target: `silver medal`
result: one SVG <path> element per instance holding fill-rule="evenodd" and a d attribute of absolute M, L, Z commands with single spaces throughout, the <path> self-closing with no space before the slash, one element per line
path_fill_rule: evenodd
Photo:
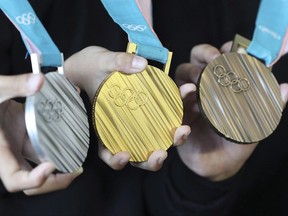
<path fill-rule="evenodd" d="M 87 155 L 89 142 L 89 125 L 86 110 L 83 102 L 72 83 L 62 74 L 58 72 L 51 72 L 45 75 L 45 81 L 40 91 L 26 99 L 25 112 L 25 118 L 27 131 L 32 144 L 41 161 L 50 161 L 54 163 L 57 169 L 62 172 L 73 172 L 81 167 Z"/>

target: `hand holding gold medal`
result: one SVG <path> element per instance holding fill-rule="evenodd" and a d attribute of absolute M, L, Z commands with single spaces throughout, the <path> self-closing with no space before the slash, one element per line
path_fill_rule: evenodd
<path fill-rule="evenodd" d="M 100 140 L 107 149 L 114 155 L 123 152 L 128 152 L 131 157 L 130 162 L 141 162 L 149 160 L 156 151 L 161 151 L 166 153 L 167 149 L 172 146 L 175 138 L 177 143 L 190 132 L 190 127 L 182 127 L 183 107 L 179 90 L 168 74 L 172 56 L 172 53 L 162 46 L 142 15 L 135 0 L 131 0 L 121 4 L 121 1 L 102 1 L 102 2 L 112 17 L 128 34 L 132 42 L 128 44 L 127 52 L 141 56 L 164 64 L 164 72 L 156 67 L 149 65 L 142 72 L 134 74 L 126 74 L 121 71 L 115 71 L 105 79 L 96 93 L 93 103 L 93 119 L 95 130 Z M 122 17 L 127 16 L 127 11 L 137 10 L 137 16 L 130 19 Z M 177 130 L 180 128 L 184 130 Z"/>
<path fill-rule="evenodd" d="M 117 71 L 113 72 L 101 85 L 96 94 L 93 104 L 93 116 L 95 128 L 100 139 L 107 148 L 114 154 L 121 151 L 128 151 L 131 155 L 131 161 L 135 161 L 139 162 L 147 160 L 152 152 L 159 149 L 167 150 L 173 144 L 174 136 L 176 129 L 181 126 L 183 113 L 182 101 L 177 87 L 168 74 L 157 68 L 149 65 L 145 70 L 140 73 L 132 74 L 127 74 Z M 129 44 L 128 52 L 135 53 L 136 44 Z M 166 70 L 168 70 L 168 65 L 166 65 Z"/>

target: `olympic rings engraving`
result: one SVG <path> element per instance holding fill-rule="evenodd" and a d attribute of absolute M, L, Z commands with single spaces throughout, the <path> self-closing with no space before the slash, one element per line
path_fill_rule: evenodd
<path fill-rule="evenodd" d="M 247 78 L 239 78 L 237 74 L 233 71 L 232 70 L 228 71 L 221 65 L 217 65 L 213 67 L 213 72 L 214 74 L 217 78 L 218 83 L 224 87 L 228 87 L 229 86 L 232 90 L 233 92 L 238 93 L 242 92 L 247 91 L 250 89 L 250 83 Z"/>
<path fill-rule="evenodd" d="M 122 24 L 122 26 L 126 29 L 130 30 L 131 31 L 137 31 L 141 32 L 146 30 L 147 27 L 144 25 L 129 24 Z"/>
<path fill-rule="evenodd" d="M 121 107 L 125 106 L 132 110 L 136 110 L 137 109 L 141 106 L 143 106 L 147 103 L 148 99 L 148 97 L 146 93 L 142 91 L 136 92 L 131 88 L 125 87 L 127 88 L 121 89 L 121 87 L 119 85 L 115 84 L 110 89 L 108 95 L 112 98 L 115 105 L 119 107 Z"/>
<path fill-rule="evenodd" d="M 45 121 L 49 122 L 54 121 L 59 122 L 64 113 L 63 108 L 62 102 L 56 99 L 54 102 L 50 100 L 43 101 L 38 104 L 38 113 L 43 117 Z"/>
<path fill-rule="evenodd" d="M 34 14 L 33 13 L 29 13 L 27 14 L 22 14 L 21 16 L 17 16 L 16 19 L 16 21 L 20 24 L 27 25 L 34 24 L 36 20 L 36 18 Z"/>

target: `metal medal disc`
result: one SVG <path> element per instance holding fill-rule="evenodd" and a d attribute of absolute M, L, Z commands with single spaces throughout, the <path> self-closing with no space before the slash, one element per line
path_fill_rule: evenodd
<path fill-rule="evenodd" d="M 128 75 L 117 71 L 112 73 L 102 84 L 96 93 L 93 105 L 93 121 L 96 132 L 104 145 L 114 154 L 123 151 L 128 151 L 131 156 L 131 161 L 138 162 L 145 161 L 153 151 L 160 149 L 166 150 L 172 145 L 175 131 L 182 123 L 183 113 L 183 106 L 180 94 L 178 88 L 170 77 L 158 68 L 149 65 L 143 72 L 135 74 Z"/>
<path fill-rule="evenodd" d="M 51 72 L 45 75 L 45 81 L 43 86 L 40 91 L 26 99 L 25 112 L 25 118 L 27 131 L 33 146 L 41 161 L 52 161 L 58 170 L 64 172 L 73 172 L 81 167 L 87 155 L 89 142 L 89 127 L 87 113 L 83 102 L 72 83 L 69 82 L 65 76 L 56 72 Z"/>
<path fill-rule="evenodd" d="M 281 120 L 282 112 L 284 106 L 282 101 L 278 83 L 273 74 L 265 65 L 255 58 L 247 54 L 231 53 L 227 53 L 220 56 L 208 64 L 201 75 L 198 88 L 198 96 L 200 108 L 204 115 L 216 130 L 230 140 L 240 143 L 253 143 L 262 140 L 270 135 L 276 128 Z"/>

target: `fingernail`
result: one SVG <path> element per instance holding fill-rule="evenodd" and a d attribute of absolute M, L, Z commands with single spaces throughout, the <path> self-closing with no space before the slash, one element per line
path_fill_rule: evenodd
<path fill-rule="evenodd" d="M 216 54 L 211 57 L 211 61 L 214 60 L 219 57 L 219 54 Z"/>
<path fill-rule="evenodd" d="M 119 162 L 120 167 L 121 166 L 125 166 L 127 164 L 127 160 L 125 159 L 121 159 Z"/>
<path fill-rule="evenodd" d="M 34 91 L 38 90 L 39 84 L 39 77 L 38 73 L 37 75 L 31 74 L 33 75 L 30 75 L 26 84 L 27 85 L 27 89 L 32 92 L 36 92 Z"/>
<path fill-rule="evenodd" d="M 157 159 L 157 165 L 162 166 L 163 162 L 165 161 L 166 157 L 161 157 Z"/>
<path fill-rule="evenodd" d="M 147 63 L 146 59 L 143 58 L 136 55 L 134 55 L 134 57 L 132 61 L 132 67 L 135 69 L 143 69 L 145 68 Z"/>
<path fill-rule="evenodd" d="M 73 173 L 75 174 L 73 175 L 78 176 L 82 174 L 84 170 L 83 167 L 81 167 Z"/>
<path fill-rule="evenodd" d="M 74 173 L 79 173 L 79 174 L 83 173 L 84 170 L 83 167 L 81 167 Z"/>
<path fill-rule="evenodd" d="M 184 134 L 181 138 L 182 142 L 183 142 L 187 139 L 189 134 Z"/>

